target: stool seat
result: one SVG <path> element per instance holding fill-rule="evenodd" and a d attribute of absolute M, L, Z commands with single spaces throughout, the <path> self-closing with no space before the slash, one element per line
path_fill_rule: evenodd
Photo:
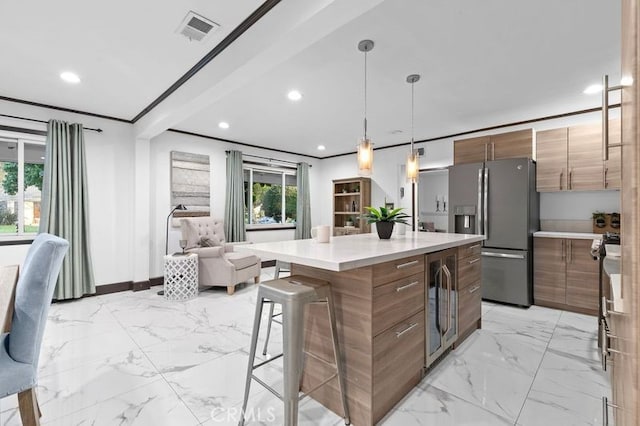
<path fill-rule="evenodd" d="M 297 426 L 299 393 L 303 367 L 303 358 L 306 353 L 335 369 L 335 373 L 307 392 L 312 392 L 329 381 L 337 378 L 343 405 L 345 423 L 349 425 L 349 415 L 346 397 L 344 390 L 344 379 L 342 363 L 337 334 L 336 319 L 329 282 L 314 278 L 297 275 L 263 282 L 259 286 L 249 357 L 242 410 L 239 426 L 244 425 L 244 416 L 247 406 L 251 381 L 255 380 L 284 401 L 284 426 Z M 311 303 L 321 303 L 326 304 L 331 331 L 334 363 L 322 359 L 304 350 L 304 307 Z M 258 337 L 262 315 L 263 306 L 266 302 L 271 305 L 270 321 L 273 315 L 273 304 L 282 305 L 283 353 L 254 365 Z M 277 391 L 253 374 L 254 370 L 280 357 L 283 356 L 284 394 L 280 395 Z"/>
<path fill-rule="evenodd" d="M 317 282 L 320 280 L 315 280 L 316 282 L 309 281 L 307 277 L 303 285 L 300 281 L 296 281 L 295 278 L 286 278 L 273 280 L 261 283 L 259 290 L 269 299 L 276 303 L 281 303 L 280 301 L 315 297 L 317 288 L 329 285 L 325 282 Z"/>

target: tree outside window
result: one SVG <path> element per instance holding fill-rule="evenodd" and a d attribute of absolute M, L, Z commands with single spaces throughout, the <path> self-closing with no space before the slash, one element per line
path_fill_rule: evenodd
<path fill-rule="evenodd" d="M 297 188 L 296 177 L 293 171 L 275 170 L 265 170 L 258 168 L 245 167 L 245 202 L 246 208 L 245 223 L 252 225 L 287 224 L 295 224 L 296 218 Z"/>
<path fill-rule="evenodd" d="M 18 235 L 26 233 L 36 233 L 39 228 L 41 195 L 43 181 L 45 148 L 44 144 L 29 142 L 17 139 L 0 139 L 0 234 L 9 234 Z M 18 186 L 20 181 L 24 182 L 22 187 Z"/>

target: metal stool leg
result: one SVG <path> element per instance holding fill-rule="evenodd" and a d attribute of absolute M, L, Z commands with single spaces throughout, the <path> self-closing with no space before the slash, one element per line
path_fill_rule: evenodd
<path fill-rule="evenodd" d="M 284 426 L 297 426 L 298 416 L 299 391 L 303 354 L 303 328 L 304 304 L 292 303 L 283 305 L 283 335 L 284 339 L 283 346 L 284 358 L 283 362 L 284 378 Z"/>
<path fill-rule="evenodd" d="M 267 349 L 270 336 L 271 329 L 273 321 L 274 309 L 274 304 L 272 303 L 270 307 L 266 338 L 263 350 L 263 355 L 267 356 Z M 274 277 L 275 279 L 279 279 L 281 265 L 280 261 L 276 261 Z"/>
<path fill-rule="evenodd" d="M 274 277 L 274 279 L 279 279 L 280 269 L 280 262 L 278 261 L 276 261 Z"/>
<path fill-rule="evenodd" d="M 333 349 L 337 372 L 340 392 L 342 400 L 345 424 L 350 425 L 350 418 L 345 390 L 344 375 L 344 370 L 342 362 L 341 354 L 339 349 L 336 317 L 335 314 L 333 300 L 330 288 L 327 292 L 327 309 L 330 321 Z"/>
<path fill-rule="evenodd" d="M 255 313 L 253 329 L 250 348 L 246 379 L 245 384 L 245 389 L 240 421 L 239 426 L 244 426 L 244 416 L 247 406 L 249 394 L 253 373 L 255 356 L 257 347 L 258 337 L 262 314 L 264 299 L 263 297 L 258 297 Z M 272 308 L 273 304 L 271 304 Z"/>
<path fill-rule="evenodd" d="M 273 321 L 274 311 L 274 303 L 271 303 L 270 306 L 269 310 L 268 319 L 267 332 L 264 346 L 262 354 L 266 356 L 267 354 L 267 349 L 269 341 L 271 329 Z"/>

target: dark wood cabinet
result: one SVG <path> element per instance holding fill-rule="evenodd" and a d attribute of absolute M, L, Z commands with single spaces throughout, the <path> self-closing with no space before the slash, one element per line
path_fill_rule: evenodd
<path fill-rule="evenodd" d="M 537 192 L 549 192 L 571 190 L 588 190 L 619 189 L 621 180 L 621 151 L 620 142 L 621 138 L 620 119 L 612 119 L 609 125 L 610 146 L 609 151 L 609 160 L 603 161 L 601 124 L 597 123 L 542 131 L 536 133 Z"/>
<path fill-rule="evenodd" d="M 454 141 L 454 164 L 460 164 L 489 161 L 510 158 L 532 158 L 533 152 L 533 129 L 525 129 L 516 131 L 459 140 Z"/>
<path fill-rule="evenodd" d="M 595 315 L 598 309 L 598 297 L 599 271 L 598 262 L 593 260 L 590 251 L 592 240 L 586 239 L 574 239 L 534 237 L 534 304 Z"/>
<path fill-rule="evenodd" d="M 476 243 L 458 247 L 457 269 L 459 302 L 458 328 L 459 328 L 458 338 L 455 346 L 458 346 L 477 329 L 481 328 L 481 299 L 482 295 L 481 280 L 481 243 Z"/>

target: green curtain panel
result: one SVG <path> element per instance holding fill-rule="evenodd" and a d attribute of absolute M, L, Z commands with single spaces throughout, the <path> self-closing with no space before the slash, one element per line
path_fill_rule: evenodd
<path fill-rule="evenodd" d="M 90 253 L 89 218 L 84 137 L 83 125 L 79 124 L 70 124 L 62 121 L 50 120 L 48 124 L 41 210 L 40 232 L 47 232 L 65 239 L 71 244 L 62 266 L 53 298 L 59 300 L 79 298 L 86 294 L 95 294 L 95 286 Z"/>
<path fill-rule="evenodd" d="M 298 164 L 297 169 L 297 199 L 296 220 L 295 239 L 307 239 L 311 238 L 311 221 L 310 200 L 309 177 L 309 165 L 303 162 Z"/>
<path fill-rule="evenodd" d="M 225 214 L 224 223 L 226 240 L 230 242 L 238 242 L 246 240 L 246 233 L 244 217 L 244 186 L 243 165 L 242 152 L 233 150 L 228 152 L 226 160 L 226 173 L 227 179 L 226 184 L 225 207 Z"/>

